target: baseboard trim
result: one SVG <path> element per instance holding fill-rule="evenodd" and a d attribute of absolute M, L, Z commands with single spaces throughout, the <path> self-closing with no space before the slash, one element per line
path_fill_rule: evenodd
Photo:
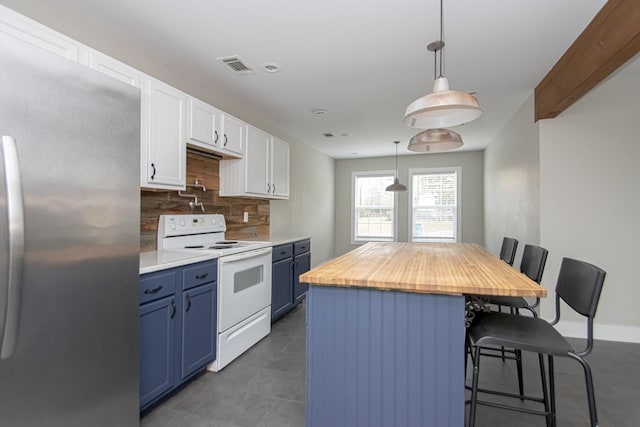
<path fill-rule="evenodd" d="M 599 324 L 594 324 L 594 338 L 598 340 L 636 343 L 640 343 L 640 327 Z M 563 336 L 578 338 L 586 338 L 586 323 L 575 321 L 561 321 L 555 327 Z"/>

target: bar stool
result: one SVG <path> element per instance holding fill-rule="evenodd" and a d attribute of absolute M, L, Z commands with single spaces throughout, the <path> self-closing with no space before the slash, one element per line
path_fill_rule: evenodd
<path fill-rule="evenodd" d="M 548 250 L 538 246 L 526 244 L 524 249 L 520 266 L 520 271 L 532 280 L 539 284 L 542 278 L 548 254 Z M 505 306 L 515 310 L 515 314 L 520 314 L 519 309 L 526 309 L 531 312 L 534 317 L 538 317 L 535 309 L 539 304 L 541 298 L 536 298 L 535 303 L 531 304 L 523 297 L 498 296 L 489 298 L 489 303 L 500 306 Z M 522 360 L 520 350 L 514 350 L 502 348 L 485 349 L 491 352 L 484 351 L 479 354 L 482 356 L 497 357 L 503 360 L 507 359 L 516 361 L 518 377 L 518 383 L 520 395 L 524 395 Z M 510 353 L 514 356 L 508 356 L 504 353 Z M 496 354 L 492 351 L 499 351 L 500 353 Z"/>
<path fill-rule="evenodd" d="M 583 357 L 590 353 L 593 347 L 593 323 L 606 272 L 590 263 L 569 258 L 563 258 L 556 286 L 556 315 L 554 321 L 549 323 L 539 318 L 521 316 L 495 312 L 483 313 L 468 330 L 468 339 L 475 352 L 469 419 L 469 426 L 474 426 L 478 404 L 546 416 L 547 425 L 555 426 L 555 416 L 556 410 L 553 356 L 568 357 L 580 363 L 584 371 L 591 426 L 598 425 L 594 390 L 591 369 Z M 544 411 L 506 405 L 478 400 L 478 392 L 487 392 L 509 397 L 520 398 L 524 396 L 478 389 L 480 348 L 501 346 L 538 353 L 540 367 L 543 398 L 525 396 L 526 399 L 544 403 Z M 560 319 L 560 298 L 574 310 L 587 318 L 587 348 L 577 353 L 561 334 L 553 327 Z M 548 391 L 544 365 L 543 354 L 548 355 L 549 381 Z"/>
<path fill-rule="evenodd" d="M 500 258 L 508 264 L 512 266 L 515 259 L 518 244 L 518 240 L 514 238 L 504 237 L 503 240 L 500 252 Z"/>

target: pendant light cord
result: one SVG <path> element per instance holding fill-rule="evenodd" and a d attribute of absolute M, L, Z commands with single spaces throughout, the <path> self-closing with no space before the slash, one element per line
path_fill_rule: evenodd
<path fill-rule="evenodd" d="M 395 161 L 396 165 L 396 178 L 398 178 L 398 143 L 395 143 L 396 149 Z"/>
<path fill-rule="evenodd" d="M 443 51 L 444 47 L 443 32 L 443 0 L 440 0 L 440 41 L 442 42 L 442 46 L 440 49 L 440 66 L 439 73 L 440 71 L 439 77 L 443 77 Z"/>

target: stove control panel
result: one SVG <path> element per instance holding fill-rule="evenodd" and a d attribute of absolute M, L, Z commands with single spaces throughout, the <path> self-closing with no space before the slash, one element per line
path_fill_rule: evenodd
<path fill-rule="evenodd" d="M 226 232 L 226 225 L 224 216 L 219 214 L 206 214 L 202 215 L 161 215 L 159 221 L 158 234 L 160 238 L 164 237 L 185 235 L 207 233 Z"/>

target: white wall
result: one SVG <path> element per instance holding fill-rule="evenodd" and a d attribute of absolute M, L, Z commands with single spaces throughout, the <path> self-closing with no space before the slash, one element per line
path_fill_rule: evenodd
<path fill-rule="evenodd" d="M 485 248 L 498 256 L 504 236 L 518 238 L 519 244 L 514 266 L 519 266 L 525 243 L 539 244 L 540 227 L 539 222 L 540 213 L 539 208 L 540 193 L 539 182 L 539 126 L 534 121 L 534 98 L 532 94 L 512 117 L 484 151 L 484 230 Z"/>
<path fill-rule="evenodd" d="M 71 13 L 52 4 L 41 0 L 0 0 L 3 4 L 49 27 L 138 69 L 183 91 L 199 98 L 233 115 L 290 143 L 291 153 L 291 195 L 288 201 L 271 202 L 271 231 L 281 234 L 297 234 L 312 235 L 312 263 L 315 265 L 332 257 L 334 250 L 333 232 L 334 228 L 334 183 L 334 160 L 297 140 L 264 120 L 261 111 L 252 110 L 252 106 L 225 93 L 225 88 L 217 88 L 189 79 L 189 69 L 171 68 L 157 62 L 153 59 L 127 45 L 125 41 L 119 40 L 117 34 L 112 34 L 80 19 Z"/>
<path fill-rule="evenodd" d="M 461 242 L 483 244 L 483 151 L 468 151 L 461 152 L 399 156 L 398 165 L 400 182 L 408 186 L 408 169 L 437 167 L 458 166 L 462 167 L 461 196 Z M 335 251 L 336 257 L 357 247 L 351 244 L 351 180 L 353 171 L 393 170 L 395 166 L 394 157 L 382 157 L 378 158 L 352 159 L 337 160 L 335 170 Z M 408 241 L 409 221 L 409 199 L 408 192 L 400 192 L 397 199 L 398 207 L 398 241 Z"/>
<path fill-rule="evenodd" d="M 596 318 L 596 337 L 640 342 L 640 317 L 637 309 L 640 298 L 640 280 L 637 269 L 640 237 L 640 140 L 640 109 L 637 104 L 640 97 L 640 66 L 632 64 L 596 88 L 555 119 L 540 121 L 540 144 L 541 244 L 550 250 L 544 282 L 546 289 L 553 290 L 562 257 L 573 257 L 593 263 L 608 272 Z M 548 303 L 542 305 L 543 316 L 551 317 L 553 303 Z M 570 320 L 578 320 L 573 316 L 566 316 Z M 566 307 L 563 313 L 570 314 Z"/>
<path fill-rule="evenodd" d="M 276 235 L 312 235 L 312 268 L 324 261 L 334 257 L 334 198 L 335 159 L 325 156 L 319 156 L 317 151 L 310 147 L 302 144 L 292 144 L 290 156 L 291 160 L 291 170 L 290 197 L 289 201 L 271 201 L 270 208 L 271 234 Z"/>

